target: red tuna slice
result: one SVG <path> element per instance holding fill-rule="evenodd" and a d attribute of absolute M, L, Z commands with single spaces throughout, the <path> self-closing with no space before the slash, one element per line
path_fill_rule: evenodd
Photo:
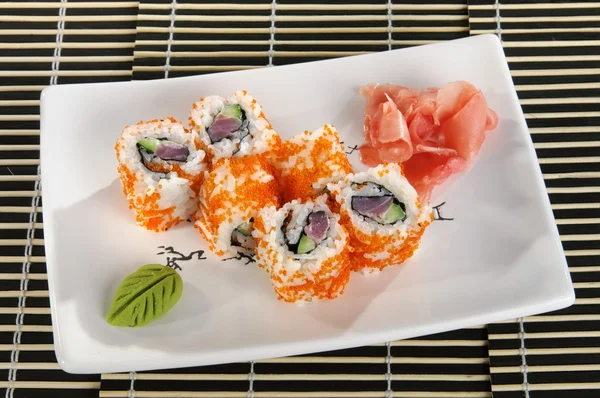
<path fill-rule="evenodd" d="M 164 160 L 186 161 L 189 154 L 189 149 L 184 145 L 173 142 L 167 141 L 161 141 L 157 147 L 154 154 Z"/>
<path fill-rule="evenodd" d="M 219 114 L 215 119 L 212 124 L 208 129 L 208 134 L 213 142 L 219 141 L 230 136 L 230 135 L 234 133 L 241 127 L 242 123 L 240 119 L 233 117 L 224 116 L 223 114 Z"/>
<path fill-rule="evenodd" d="M 369 217 L 374 218 L 383 217 L 391 207 L 394 199 L 390 196 L 367 196 L 359 197 L 361 196 L 356 196 L 351 198 L 351 202 L 352 208 L 360 214 Z"/>
<path fill-rule="evenodd" d="M 470 83 L 463 81 L 455 81 L 447 84 L 438 90 L 436 97 L 437 109 L 436 114 L 436 118 L 440 123 L 444 123 L 448 119 L 458 112 L 479 90 Z"/>
<path fill-rule="evenodd" d="M 443 182 L 453 174 L 464 170 L 468 163 L 462 158 L 455 156 L 441 155 L 433 153 L 423 152 L 412 156 L 409 160 L 403 163 L 405 176 L 418 193 L 422 201 L 429 200 L 433 188 Z"/>
<path fill-rule="evenodd" d="M 308 218 L 308 224 L 304 228 L 304 232 L 306 236 L 316 242 L 319 242 L 325 239 L 327 231 L 329 227 L 329 220 L 325 212 L 326 211 L 318 211 L 310 214 Z"/>
<path fill-rule="evenodd" d="M 459 156 L 470 162 L 476 157 L 484 141 L 487 122 L 488 109 L 483 95 L 480 91 L 470 99 L 463 108 L 443 125 L 441 133 L 445 140 L 445 146 L 455 150 Z"/>

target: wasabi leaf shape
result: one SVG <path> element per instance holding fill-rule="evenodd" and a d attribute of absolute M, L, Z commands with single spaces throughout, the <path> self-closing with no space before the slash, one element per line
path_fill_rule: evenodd
<path fill-rule="evenodd" d="M 146 264 L 125 278 L 117 290 L 109 312 L 106 318 L 107 322 L 114 326 L 140 327 L 149 323 L 168 312 L 180 299 L 183 289 L 183 282 L 180 275 L 170 267 L 157 264 Z"/>

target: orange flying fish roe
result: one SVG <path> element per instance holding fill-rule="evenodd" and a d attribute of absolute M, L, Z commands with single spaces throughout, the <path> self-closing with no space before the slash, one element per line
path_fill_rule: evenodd
<path fill-rule="evenodd" d="M 351 267 L 350 260 L 350 248 L 345 230 L 342 235 L 346 237 L 341 250 L 333 255 L 320 261 L 320 266 L 317 271 L 313 273 L 310 266 L 302 265 L 290 276 L 285 266 L 275 266 L 281 262 L 297 261 L 289 251 L 285 251 L 282 258 L 279 243 L 270 239 L 275 231 L 281 226 L 269 221 L 272 214 L 262 211 L 260 216 L 255 221 L 255 229 L 260 232 L 263 238 L 259 239 L 256 252 L 258 265 L 269 273 L 275 292 L 280 300 L 288 302 L 311 301 L 325 299 L 333 299 L 343 294 L 344 289 L 349 280 Z"/>
<path fill-rule="evenodd" d="M 280 270 L 278 275 L 272 270 L 271 277 L 274 281 L 274 289 L 280 299 L 287 302 L 294 302 L 310 300 L 334 299 L 343 294 L 344 289 L 350 278 L 349 256 L 349 251 L 346 249 L 341 253 L 324 261 L 320 270 L 315 274 L 310 275 L 310 280 L 302 270 L 297 271 L 289 278 L 286 277 L 284 270 Z"/>
<path fill-rule="evenodd" d="M 126 159 L 120 159 L 126 148 L 126 140 L 124 136 L 119 139 L 115 145 L 118 163 L 117 169 L 120 179 L 123 191 L 128 200 L 130 209 L 134 210 L 137 224 L 151 231 L 160 232 L 168 229 L 183 221 L 181 217 L 174 215 L 176 209 L 175 206 L 160 208 L 159 203 L 161 196 L 158 191 L 164 188 L 162 183 L 158 183 L 155 188 L 148 186 L 140 191 L 140 186 L 144 186 L 143 178 L 135 171 L 130 169 L 126 163 Z M 203 173 L 192 175 L 184 171 L 179 163 L 161 165 L 154 162 L 151 166 L 153 172 L 167 173 L 174 172 L 180 177 L 190 181 L 190 188 L 196 192 L 198 191 L 202 182 Z M 139 121 L 136 126 L 157 124 L 156 128 L 161 128 L 165 125 L 178 124 L 176 119 L 170 117 L 162 119 L 156 119 L 148 121 Z M 141 134 L 142 130 L 127 134 Z M 129 129 L 128 125 L 125 129 Z"/>
<path fill-rule="evenodd" d="M 305 200 L 321 193 L 314 186 L 319 180 L 334 179 L 337 173 L 341 178 L 353 171 L 343 147 L 340 143 L 338 132 L 327 124 L 316 139 L 311 138 L 315 133 L 306 131 L 300 136 L 282 143 L 279 150 L 274 153 L 273 162 L 276 166 L 278 181 L 282 189 L 282 193 L 285 203 L 295 199 Z M 289 160 L 296 156 L 294 163 Z"/>
<path fill-rule="evenodd" d="M 279 205 L 279 188 L 275 179 L 273 178 L 266 182 L 251 178 L 252 174 L 259 172 L 265 175 L 273 176 L 273 168 L 267 161 L 264 155 L 253 155 L 237 158 L 225 158 L 218 160 L 202 185 L 200 192 L 199 209 L 194 219 L 196 228 L 201 231 L 204 238 L 208 241 L 210 250 L 219 255 L 225 255 L 225 252 L 216 248 L 216 244 L 219 234 L 219 227 L 224 223 L 231 223 L 235 213 L 240 211 L 254 215 L 263 207 Z M 231 190 L 225 189 L 230 181 L 222 181 L 222 173 L 233 178 L 234 182 Z M 209 230 L 209 236 L 203 232 L 201 226 Z"/>
<path fill-rule="evenodd" d="M 353 271 L 360 271 L 364 269 L 377 269 L 381 270 L 387 266 L 400 264 L 411 258 L 419 246 L 421 238 L 425 230 L 433 220 L 433 215 L 430 216 L 430 221 L 420 222 L 416 229 L 409 230 L 407 235 L 404 239 L 398 234 L 383 236 L 375 234 L 368 234 L 362 231 L 352 223 L 348 210 L 342 208 L 341 219 L 341 223 L 348 231 L 350 235 L 350 246 L 352 247 L 351 266 Z M 386 252 L 390 254 L 388 257 L 376 260 L 368 257 Z M 417 207 L 421 208 L 420 203 Z"/>

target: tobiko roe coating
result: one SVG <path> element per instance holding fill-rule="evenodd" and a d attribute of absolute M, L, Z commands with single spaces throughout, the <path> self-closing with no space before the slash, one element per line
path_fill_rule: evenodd
<path fill-rule="evenodd" d="M 340 222 L 350 235 L 349 243 L 352 248 L 351 262 L 353 271 L 364 271 L 369 272 L 389 266 L 402 263 L 412 256 L 418 248 L 422 234 L 433 219 L 431 207 L 422 205 L 416 191 L 403 176 L 401 166 L 394 164 L 384 164 L 360 173 L 350 174 L 337 184 L 329 184 L 328 188 L 338 204 L 341 218 Z"/>
<path fill-rule="evenodd" d="M 235 256 L 241 253 L 248 255 L 254 255 L 255 242 L 252 233 L 254 219 L 261 208 L 268 206 L 279 206 L 279 188 L 273 174 L 273 169 L 262 154 L 237 158 L 223 158 L 217 161 L 210 172 L 206 172 L 206 176 L 199 195 L 199 206 L 194 218 L 194 224 L 209 245 L 209 249 L 214 253 L 221 256 L 228 254 Z"/>
<path fill-rule="evenodd" d="M 206 167 L 204 151 L 195 149 L 195 133 L 187 131 L 181 123 L 172 118 L 166 118 L 139 123 L 125 128 L 115 146 L 119 177 L 130 208 L 134 211 L 137 224 L 149 230 L 160 232 L 192 217 L 197 207 L 197 197 Z"/>
<path fill-rule="evenodd" d="M 286 202 L 297 199 L 302 200 L 316 196 L 322 193 L 328 183 L 337 182 L 353 170 L 344 151 L 344 146 L 340 143 L 339 134 L 333 125 L 328 124 L 313 132 L 305 131 L 282 143 L 281 147 L 273 153 L 272 160 L 277 172 L 277 178 L 282 190 L 283 197 Z"/>
<path fill-rule="evenodd" d="M 335 298 L 342 294 L 350 276 L 349 256 L 350 252 L 348 232 L 339 224 L 339 215 L 332 212 L 328 206 L 328 195 L 322 195 L 312 200 L 308 200 L 302 203 L 296 200 L 287 203 L 279 209 L 273 206 L 262 209 L 254 224 L 254 235 L 257 240 L 256 254 L 259 266 L 268 272 L 275 291 L 280 299 L 289 302 L 301 302 Z"/>

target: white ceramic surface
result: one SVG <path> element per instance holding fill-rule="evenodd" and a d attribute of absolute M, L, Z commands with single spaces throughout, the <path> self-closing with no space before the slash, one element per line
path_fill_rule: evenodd
<path fill-rule="evenodd" d="M 56 354 L 61 368 L 74 373 L 93 373 L 180 367 L 250 360 L 337 349 L 418 336 L 559 309 L 574 303 L 574 292 L 536 156 L 501 47 L 496 37 L 487 35 L 415 48 L 299 65 L 154 81 L 56 86 L 43 90 L 41 106 L 41 147 L 44 229 Z M 455 221 L 435 221 L 425 234 L 419 252 L 404 265 L 389 268 L 377 276 L 353 275 L 344 295 L 336 300 L 301 306 L 277 301 L 265 272 L 236 260 L 224 261 L 206 252 L 206 259 L 180 262 L 184 284 L 183 298 L 170 313 L 145 328 L 115 328 L 103 320 L 120 280 L 143 264 L 166 261 L 157 246 L 172 246 L 183 254 L 208 248 L 189 223 L 158 235 L 135 226 L 117 177 L 114 144 L 125 125 L 168 115 L 186 121 L 192 102 L 212 93 L 226 95 L 243 87 L 256 97 L 276 130 L 284 137 L 333 122 L 348 147 L 361 143 L 364 101 L 357 91 L 362 84 L 391 82 L 422 89 L 462 78 L 482 89 L 490 107 L 501 117 L 498 129 L 489 134 L 473 169 L 434 190 L 433 205 L 444 201 L 443 214 Z M 349 156 L 355 168 L 362 168 L 356 151 Z"/>

